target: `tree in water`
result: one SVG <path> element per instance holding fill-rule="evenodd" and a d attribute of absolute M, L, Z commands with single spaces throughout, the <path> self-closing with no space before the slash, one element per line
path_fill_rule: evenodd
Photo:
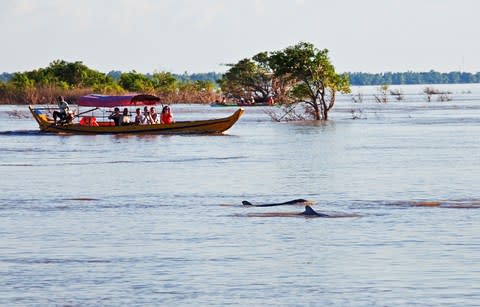
<path fill-rule="evenodd" d="M 328 113 L 334 106 L 337 92 L 346 93 L 350 93 L 349 81 L 346 75 L 337 74 L 334 67 L 329 58 L 327 49 L 319 50 L 312 43 L 301 42 L 296 45 L 288 47 L 283 50 L 274 52 L 269 57 L 269 64 L 276 77 L 281 78 L 286 78 L 292 81 L 292 85 L 289 91 L 291 101 L 286 103 L 290 105 L 287 110 L 292 110 L 292 106 L 303 102 L 306 106 L 305 110 L 307 114 L 312 116 L 316 120 L 328 120 Z"/>

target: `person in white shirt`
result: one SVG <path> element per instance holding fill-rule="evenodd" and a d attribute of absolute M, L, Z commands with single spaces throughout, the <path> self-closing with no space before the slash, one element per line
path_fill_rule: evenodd
<path fill-rule="evenodd" d="M 128 108 L 124 108 L 121 120 L 121 125 L 129 125 L 130 123 L 130 119 L 129 112 Z"/>
<path fill-rule="evenodd" d="M 69 111 L 69 106 L 67 102 L 65 100 L 63 96 L 58 96 L 57 98 L 57 102 L 59 110 L 60 111 L 54 111 L 53 114 L 54 121 L 55 125 L 57 122 L 57 118 L 59 118 L 61 122 L 67 120 L 67 114 Z"/>
<path fill-rule="evenodd" d="M 144 125 L 153 123 L 153 120 L 151 116 L 147 106 L 145 106 L 144 109 L 144 111 L 142 119 L 142 124 L 144 124 Z"/>
<path fill-rule="evenodd" d="M 150 110 L 150 115 L 152 119 L 152 123 L 155 124 L 159 124 L 160 122 L 160 114 L 157 113 L 155 107 L 151 107 Z"/>

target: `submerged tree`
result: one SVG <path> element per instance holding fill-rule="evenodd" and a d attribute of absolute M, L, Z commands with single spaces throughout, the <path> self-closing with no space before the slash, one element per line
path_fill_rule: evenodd
<path fill-rule="evenodd" d="M 375 101 L 378 103 L 388 103 L 388 96 L 389 86 L 386 84 L 384 84 L 377 89 L 378 95 L 374 94 Z"/>
<path fill-rule="evenodd" d="M 270 66 L 277 77 L 287 78 L 293 81 L 293 86 L 290 88 L 289 93 L 293 100 L 290 104 L 305 103 L 307 113 L 311 114 L 315 120 L 327 120 L 329 111 L 333 108 L 335 101 L 337 92 L 346 93 L 350 92 L 348 77 L 344 75 L 337 74 L 334 67 L 329 58 L 327 49 L 320 50 L 314 47 L 311 43 L 302 42 L 296 45 L 288 47 L 284 50 L 273 52 L 269 59 Z"/>
<path fill-rule="evenodd" d="M 317 120 L 328 120 L 328 113 L 334 105 L 337 92 L 350 93 L 349 82 L 347 75 L 339 75 L 330 61 L 327 49 L 319 50 L 310 43 L 303 42 L 280 51 L 259 53 L 250 59 L 246 58 L 235 64 L 229 64 L 230 68 L 224 75 L 220 82 L 223 92 L 231 93 L 237 96 L 254 95 L 257 101 L 266 99 L 270 96 L 274 96 L 278 102 L 284 105 L 284 112 L 292 114 L 296 111 L 295 105 L 303 103 L 307 114 Z M 276 120 L 288 118 L 285 116 L 271 117 Z M 293 119 L 300 119 L 305 117 L 295 115 Z"/>

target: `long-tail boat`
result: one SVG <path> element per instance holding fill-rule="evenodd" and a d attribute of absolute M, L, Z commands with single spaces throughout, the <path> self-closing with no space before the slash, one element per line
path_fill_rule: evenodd
<path fill-rule="evenodd" d="M 131 124 L 116 126 L 112 120 L 108 120 L 105 116 L 99 117 L 94 115 L 97 110 L 104 110 L 103 114 L 105 114 L 105 109 L 116 107 L 131 107 L 150 106 L 158 104 L 160 100 L 157 96 L 141 94 L 139 95 L 135 94 L 119 96 L 110 96 L 94 94 L 80 97 L 77 102 L 78 107 L 78 111 L 72 116 L 73 120 L 54 121 L 54 120 L 47 111 L 49 108 L 34 107 L 30 105 L 29 108 L 41 131 L 55 133 L 88 134 L 119 134 L 123 133 L 144 134 L 216 134 L 223 133 L 234 125 L 245 111 L 241 107 L 231 115 L 223 118 L 201 120 L 185 121 L 175 121 L 169 124 L 147 124 L 143 125 Z M 81 107 L 90 107 L 85 111 L 81 111 Z"/>

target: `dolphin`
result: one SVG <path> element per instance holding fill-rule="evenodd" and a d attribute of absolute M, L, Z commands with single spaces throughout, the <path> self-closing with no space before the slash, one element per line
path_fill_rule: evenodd
<path fill-rule="evenodd" d="M 240 214 L 235 216 L 259 217 L 298 217 L 313 218 L 320 217 L 325 218 L 329 218 L 340 217 L 338 216 L 334 216 L 321 213 L 315 211 L 308 205 L 306 205 L 305 208 L 304 212 L 299 213 L 295 212 L 271 212 L 253 213 L 249 213 L 244 215 Z"/>
<path fill-rule="evenodd" d="M 313 202 L 303 199 L 295 199 L 293 200 L 279 203 L 275 203 L 257 204 L 253 204 L 250 202 L 245 200 L 241 202 L 244 206 L 261 207 L 270 207 L 275 206 L 290 205 L 303 204 L 307 203 L 311 203 Z"/>
<path fill-rule="evenodd" d="M 312 217 L 330 217 L 330 215 L 325 214 L 316 212 L 311 206 L 307 205 L 305 207 L 305 211 L 299 214 L 300 215 L 302 215 Z"/>

